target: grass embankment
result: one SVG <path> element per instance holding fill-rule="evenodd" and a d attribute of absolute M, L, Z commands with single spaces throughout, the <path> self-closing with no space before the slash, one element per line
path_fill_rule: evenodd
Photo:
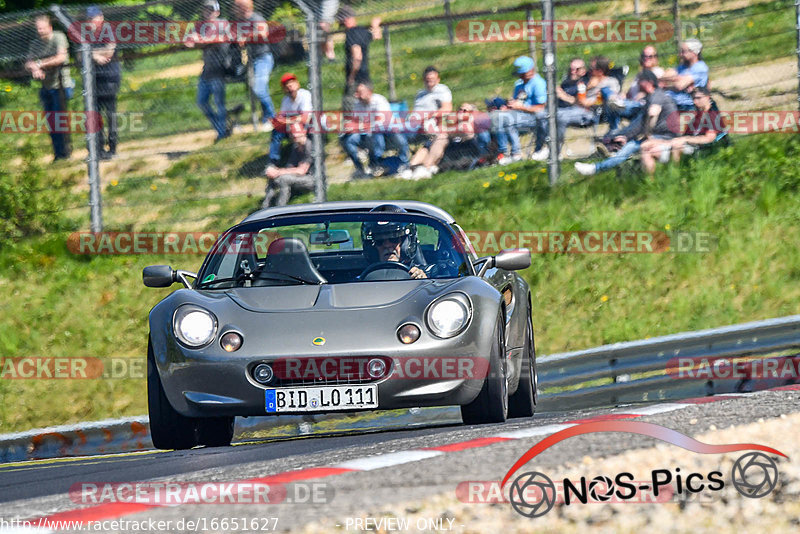
<path fill-rule="evenodd" d="M 542 167 L 529 163 L 439 175 L 433 180 L 414 182 L 386 179 L 331 186 L 329 199 L 418 199 L 436 203 L 454 214 L 465 229 L 523 231 L 634 230 L 710 232 L 718 237 L 718 246 L 710 253 L 534 255 L 532 267 L 522 273 L 532 285 L 537 352 L 545 354 L 608 343 L 797 313 L 800 296 L 800 176 L 800 139 L 793 135 L 749 137 L 704 159 L 661 168 L 652 181 L 634 175 L 618 178 L 613 172 L 580 181 L 568 168 L 564 174 L 566 183 L 551 190 Z M 5 356 L 110 356 L 144 358 L 148 310 L 169 291 L 144 288 L 141 284 L 141 267 L 160 262 L 191 270 L 199 267 L 201 256 L 73 256 L 66 251 L 66 234 L 24 240 L 3 250 L 0 259 L 0 355 Z M 0 380 L 0 433 L 53 424 L 146 413 L 144 380 Z M 254 156 L 238 153 L 223 161 L 202 152 L 176 162 L 158 182 L 131 181 L 124 198 L 139 203 L 139 215 L 144 221 L 129 228 L 169 231 L 171 210 L 188 209 L 179 204 L 167 205 L 168 199 L 185 196 L 191 187 L 220 192 L 250 182 L 230 173 Z M 223 200 L 202 200 L 190 205 L 204 217 L 194 229 L 223 230 L 260 205 L 261 195 Z"/>

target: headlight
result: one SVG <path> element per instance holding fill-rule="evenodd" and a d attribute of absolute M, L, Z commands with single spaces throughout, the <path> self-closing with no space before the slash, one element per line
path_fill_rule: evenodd
<path fill-rule="evenodd" d="M 450 338 L 462 332 L 467 326 L 471 318 L 471 307 L 469 299 L 464 295 L 460 293 L 454 293 L 441 298 L 429 307 L 426 316 L 426 321 L 429 328 L 434 335 L 441 338 Z"/>
<path fill-rule="evenodd" d="M 212 341 L 215 336 L 217 329 L 217 320 L 211 313 L 199 307 L 191 305 L 185 305 L 178 308 L 174 315 L 173 328 L 176 336 L 182 343 L 190 347 L 195 348 L 203 346 Z"/>

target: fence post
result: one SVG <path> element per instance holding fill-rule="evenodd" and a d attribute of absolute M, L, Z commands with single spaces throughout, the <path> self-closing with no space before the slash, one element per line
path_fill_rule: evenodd
<path fill-rule="evenodd" d="M 312 139 L 314 158 L 315 202 L 325 202 L 327 198 L 327 191 L 323 132 L 319 115 L 323 109 L 320 54 L 319 21 L 316 11 L 304 0 L 294 0 L 306 16 L 309 45 L 309 81 L 312 98 L 312 113 L 318 115 L 312 119 L 312 125 L 317 125 L 316 130 L 312 132 Z"/>
<path fill-rule="evenodd" d="M 798 103 L 798 108 L 800 111 L 800 0 L 795 0 L 796 29 L 797 35 L 797 47 L 796 52 L 798 60 L 798 93 L 797 97 Z"/>
<path fill-rule="evenodd" d="M 527 36 L 529 51 L 530 56 L 535 59 L 536 55 L 535 22 L 532 14 L 532 10 L 529 6 L 526 11 Z"/>
<path fill-rule="evenodd" d="M 556 49 L 554 35 L 554 16 L 553 0 L 542 0 L 542 12 L 543 24 L 542 31 L 543 53 L 547 87 L 547 96 L 546 111 L 549 129 L 548 144 L 549 149 L 548 172 L 549 182 L 551 186 L 555 185 L 559 178 L 560 173 L 559 160 L 557 118 L 556 113 L 557 107 L 556 88 Z"/>
<path fill-rule="evenodd" d="M 100 185 L 99 160 L 97 141 L 97 128 L 102 127 L 102 123 L 97 113 L 95 102 L 95 84 L 94 67 L 90 42 L 83 42 L 80 47 L 81 55 L 81 73 L 83 84 L 83 96 L 85 115 L 86 132 L 88 179 L 90 190 L 89 204 L 90 208 L 91 231 L 95 233 L 102 232 L 103 228 L 102 211 L 102 199 Z M 52 6 L 51 10 L 68 34 L 74 21 L 58 6 Z"/>
<path fill-rule="evenodd" d="M 680 52 L 681 33 L 681 29 L 680 12 L 679 0 L 673 0 L 673 19 L 674 37 L 676 49 L 676 53 Z"/>
<path fill-rule="evenodd" d="M 637 17 L 640 16 L 641 12 L 640 11 L 640 4 L 639 0 L 634 0 L 634 13 Z"/>
<path fill-rule="evenodd" d="M 390 27 L 387 25 L 383 27 L 383 35 L 386 58 L 387 77 L 389 96 L 389 100 L 393 101 L 397 99 L 394 74 L 392 59 L 392 53 L 390 35 Z"/>
<path fill-rule="evenodd" d="M 450 0 L 444 0 L 444 12 L 447 18 L 447 23 L 449 43 L 450 45 L 454 45 L 454 35 L 453 20 L 451 16 Z"/>
<path fill-rule="evenodd" d="M 247 70 L 246 79 L 247 91 L 249 95 L 249 99 L 251 112 L 251 119 L 254 132 L 259 132 L 258 111 L 260 104 L 257 100 L 254 90 L 254 85 L 255 77 L 253 59 L 248 56 Z"/>

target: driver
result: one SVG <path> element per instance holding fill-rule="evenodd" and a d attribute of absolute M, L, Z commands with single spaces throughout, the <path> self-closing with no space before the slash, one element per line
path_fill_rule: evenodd
<path fill-rule="evenodd" d="M 373 263 L 380 262 L 396 262 L 401 263 L 409 267 L 409 273 L 412 279 L 423 279 L 428 277 L 424 270 L 426 263 L 420 249 L 415 223 L 393 220 L 395 221 L 370 221 L 362 224 L 362 241 L 366 258 Z M 375 207 L 371 212 L 408 213 L 404 209 L 390 205 Z"/>

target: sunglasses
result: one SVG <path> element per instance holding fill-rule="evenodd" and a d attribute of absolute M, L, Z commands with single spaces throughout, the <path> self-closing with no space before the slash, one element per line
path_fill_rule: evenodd
<path fill-rule="evenodd" d="M 396 245 L 400 243 L 401 239 L 402 238 L 385 238 L 383 239 L 376 239 L 375 241 L 377 246 L 384 246 L 387 244 L 392 245 Z"/>
<path fill-rule="evenodd" d="M 658 54 L 648 55 L 642 54 L 641 57 L 641 59 L 648 59 L 657 58 L 658 56 Z"/>

